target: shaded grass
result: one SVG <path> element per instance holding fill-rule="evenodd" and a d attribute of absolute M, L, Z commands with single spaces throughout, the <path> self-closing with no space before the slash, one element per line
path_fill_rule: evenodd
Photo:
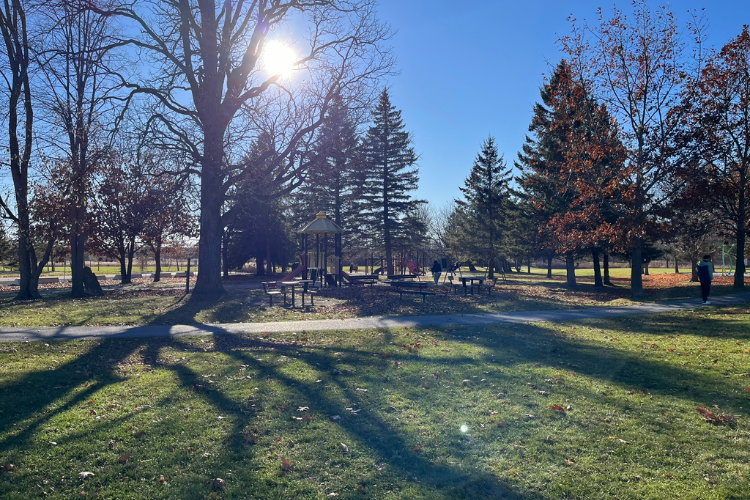
<path fill-rule="evenodd" d="M 665 315 L 560 324 L 323 332 L 254 337 L 225 335 L 173 339 L 0 343 L 0 467 L 13 463 L 17 470 L 0 472 L 0 498 L 80 498 L 82 492 L 98 498 L 325 498 L 416 498 L 443 499 L 480 498 L 617 498 L 746 498 L 750 465 L 747 416 L 750 363 L 750 308 L 709 309 Z M 717 426 L 705 423 L 695 407 L 738 416 L 738 424 Z M 86 481 L 76 477 L 81 470 L 96 474 Z M 213 488 L 216 477 L 226 481 L 226 489 Z"/>

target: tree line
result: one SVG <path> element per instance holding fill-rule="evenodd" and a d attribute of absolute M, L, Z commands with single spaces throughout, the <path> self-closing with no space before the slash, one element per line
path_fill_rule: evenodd
<path fill-rule="evenodd" d="M 625 256 L 632 261 L 632 295 L 642 297 L 642 267 L 658 250 L 693 259 L 716 239 L 732 239 L 737 263 L 735 287 L 743 287 L 748 200 L 748 28 L 718 51 L 704 48 L 704 20 L 696 16 L 682 28 L 667 8 L 650 10 L 645 0 L 635 0 L 630 17 L 619 10 L 591 25 L 571 19 L 571 33 L 559 40 L 566 56 L 544 81 L 521 152 L 509 167 L 491 137 L 485 140 L 454 204 L 438 209 L 413 196 L 419 180 L 418 158 L 400 113 L 382 84 L 395 64 L 387 44 L 391 32 L 375 17 L 375 0 L 268 0 L 240 2 L 58 0 L 54 2 L 8 1 L 0 8 L 3 87 L 8 119 L 8 165 L 14 192 L 0 201 L 4 217 L 12 222 L 22 283 L 18 298 L 38 298 L 37 280 L 57 241 L 68 241 L 72 257 L 74 297 L 84 295 L 84 254 L 91 250 L 118 258 L 125 278 L 139 246 L 148 245 L 158 258 L 162 244 L 177 237 L 198 238 L 199 273 L 194 294 L 222 293 L 221 275 L 255 257 L 259 274 L 295 261 L 295 229 L 323 210 L 346 231 L 333 244 L 339 258 L 345 248 L 375 248 L 391 267 L 397 252 L 431 245 L 447 256 L 460 253 L 485 260 L 491 274 L 537 258 L 564 258 L 570 286 L 575 286 L 575 260 L 587 255 L 594 260 L 596 286 L 607 285 L 609 255 Z M 264 72 L 263 47 L 285 35 L 291 24 L 309 26 L 309 37 L 297 41 L 293 78 Z"/>
<path fill-rule="evenodd" d="M 483 145 L 450 218 L 452 230 L 444 236 L 448 245 L 481 248 L 494 268 L 494 260 L 561 256 L 566 262 L 568 285 L 575 286 L 575 259 L 589 254 L 593 261 L 597 287 L 608 283 L 607 262 L 612 253 L 631 260 L 631 296 L 643 297 L 642 275 L 645 263 L 661 251 L 696 262 L 717 240 L 731 242 L 736 263 L 734 287 L 744 287 L 746 233 L 748 229 L 750 135 L 750 37 L 747 26 L 718 51 L 704 47 L 704 19 L 694 15 L 682 30 L 668 8 L 650 9 L 645 0 L 635 0 L 630 17 L 618 9 L 608 18 L 599 10 L 598 23 L 588 24 L 571 19 L 572 33 L 559 40 L 566 55 L 542 86 L 525 143 L 514 164 L 520 175 L 513 177 L 490 137 Z M 604 276 L 599 263 L 604 256 Z"/>
<path fill-rule="evenodd" d="M 2 96 L 7 119 L 7 165 L 13 192 L 0 199 L 0 207 L 15 237 L 21 281 L 18 299 L 38 299 L 38 278 L 59 240 L 67 241 L 71 252 L 72 296 L 79 297 L 86 293 L 83 274 L 86 252 L 96 251 L 119 259 L 124 277 L 128 276 L 137 246 L 148 245 L 157 257 L 164 242 L 178 236 L 197 237 L 200 269 L 194 292 L 198 295 L 221 293 L 222 256 L 227 261 L 234 230 L 250 221 L 271 241 L 272 219 L 287 216 L 286 195 L 301 187 L 318 156 L 321 129 L 335 106 L 344 107 L 354 115 L 365 115 L 380 93 L 382 78 L 392 72 L 393 60 L 386 43 L 391 31 L 375 17 L 375 0 L 279 0 L 203 2 L 178 0 L 121 2 L 116 0 L 10 0 L 0 5 Z M 295 46 L 294 78 L 268 73 L 263 48 L 276 41 Z M 404 206 L 396 189 L 391 206 L 395 217 Z M 307 35 L 291 40 L 292 26 L 305 26 Z"/>

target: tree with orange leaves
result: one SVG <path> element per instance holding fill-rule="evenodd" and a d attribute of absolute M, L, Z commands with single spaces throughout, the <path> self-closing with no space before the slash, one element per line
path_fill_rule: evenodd
<path fill-rule="evenodd" d="M 612 18 L 605 18 L 600 8 L 598 24 L 592 26 L 572 19 L 572 34 L 559 39 L 563 49 L 569 55 L 572 71 L 576 79 L 584 82 L 594 98 L 605 104 L 618 123 L 618 135 L 625 148 L 627 185 L 620 195 L 624 206 L 621 236 L 632 257 L 631 282 L 631 295 L 635 300 L 643 297 L 642 271 L 643 267 L 643 249 L 653 231 L 658 227 L 663 208 L 673 195 L 669 181 L 674 171 L 674 141 L 680 127 L 680 106 L 683 96 L 693 91 L 700 59 L 692 59 L 682 41 L 673 13 L 665 7 L 650 10 L 647 0 L 633 0 L 632 18 L 615 8 Z M 701 25 L 695 21 L 687 27 L 696 40 L 693 55 L 700 56 Z"/>
<path fill-rule="evenodd" d="M 687 140 L 683 146 L 688 152 L 687 167 L 682 169 L 683 178 L 688 182 L 690 194 L 697 203 L 715 215 L 716 228 L 723 233 L 734 236 L 736 245 L 736 267 L 734 281 L 734 288 L 744 288 L 746 234 L 748 230 L 748 215 L 750 211 L 750 34 L 746 24 L 740 35 L 730 41 L 716 54 L 709 59 L 699 82 L 697 97 L 687 96 L 685 100 L 685 113 L 682 120 Z"/>
<path fill-rule="evenodd" d="M 568 285 L 575 286 L 574 257 L 582 251 L 591 250 L 595 266 L 595 282 L 597 286 L 603 286 L 599 264 L 599 249 L 617 241 L 620 233 L 617 215 L 621 209 L 624 183 L 623 171 L 624 151 L 606 107 L 599 104 L 591 98 L 583 82 L 575 81 L 569 63 L 562 61 L 541 91 L 542 103 L 536 104 L 534 118 L 529 128 L 537 139 L 528 138 L 517 164 L 523 175 L 518 179 L 524 193 L 523 197 L 529 200 L 541 216 L 541 231 L 546 234 L 544 240 L 560 254 L 566 257 Z"/>

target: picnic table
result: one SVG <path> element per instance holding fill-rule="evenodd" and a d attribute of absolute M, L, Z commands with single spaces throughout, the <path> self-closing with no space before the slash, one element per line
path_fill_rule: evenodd
<path fill-rule="evenodd" d="M 473 296 L 473 287 L 476 280 L 478 286 L 482 285 L 486 278 L 485 276 L 475 275 L 466 275 L 464 276 L 459 276 L 458 278 L 462 283 L 464 290 L 464 295 L 467 296 L 467 291 L 468 289 Z"/>
<path fill-rule="evenodd" d="M 402 299 L 404 294 L 408 294 L 421 295 L 423 299 L 425 303 L 427 295 L 435 295 L 437 293 L 428 289 L 433 286 L 431 282 L 427 281 L 417 281 L 395 280 L 390 280 L 386 282 L 393 287 L 394 292 L 399 294 L 400 299 Z"/>

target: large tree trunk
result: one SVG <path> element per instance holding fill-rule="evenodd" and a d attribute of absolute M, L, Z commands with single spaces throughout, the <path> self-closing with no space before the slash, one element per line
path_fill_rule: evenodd
<path fill-rule="evenodd" d="M 127 267 L 127 282 L 130 283 L 132 282 L 132 272 L 134 256 L 136 250 L 135 245 L 135 241 L 132 241 L 128 244 L 127 249 L 128 264 Z"/>
<path fill-rule="evenodd" d="M 642 279 L 643 266 L 642 249 L 643 241 L 639 238 L 637 238 L 634 243 L 634 247 L 632 251 L 631 278 L 631 299 L 636 300 L 640 300 L 644 298 L 643 284 Z"/>
<path fill-rule="evenodd" d="M 129 283 L 127 272 L 126 263 L 126 259 L 124 249 L 119 258 L 118 256 L 118 260 L 120 264 L 120 268 L 121 284 L 125 284 Z"/>
<path fill-rule="evenodd" d="M 547 278 L 551 279 L 552 277 L 552 266 L 553 256 L 548 256 L 547 259 Z"/>
<path fill-rule="evenodd" d="M 72 208 L 73 218 L 73 230 L 71 236 L 71 296 L 75 298 L 81 298 L 85 296 L 83 276 L 83 270 L 85 266 L 85 245 L 86 237 L 84 229 L 85 213 L 85 208 L 82 204 L 84 195 L 83 191 L 84 187 L 78 186 L 74 189 L 77 193 L 73 198 L 74 207 Z M 79 181 L 74 181 L 77 185 Z"/>
<path fill-rule="evenodd" d="M 22 211 L 19 209 L 19 226 L 26 225 L 24 230 L 19 229 L 18 240 L 18 254 L 19 262 L 20 284 L 19 293 L 15 296 L 15 300 L 32 300 L 41 298 L 38 289 L 38 278 L 33 271 L 32 258 L 34 258 L 32 248 L 30 248 L 32 244 L 28 237 L 28 231 L 29 223 L 27 210 L 25 215 L 26 219 L 25 225 L 22 221 Z"/>
<path fill-rule="evenodd" d="M 155 269 L 154 277 L 153 282 L 160 282 L 161 266 L 161 238 L 157 237 L 155 244 L 151 249 L 154 251 Z"/>
<path fill-rule="evenodd" d="M 572 288 L 576 287 L 575 264 L 575 260 L 573 256 L 569 254 L 566 257 L 566 274 L 567 286 Z"/>
<path fill-rule="evenodd" d="M 594 267 L 594 271 L 595 287 L 599 287 L 599 288 L 603 287 L 602 277 L 601 272 L 599 256 L 599 250 L 594 247 L 591 249 L 592 253 L 593 263 Z"/>
<path fill-rule="evenodd" d="M 229 242 L 229 229 L 223 231 L 222 236 L 222 262 L 223 274 L 224 278 L 228 278 L 229 276 L 228 246 Z"/>
<path fill-rule="evenodd" d="M 214 296 L 225 293 L 221 279 L 221 245 L 223 228 L 221 214 L 221 210 L 224 200 L 222 166 L 224 160 L 223 133 L 226 128 L 219 123 L 204 123 L 204 158 L 201 166 L 200 223 L 199 250 L 199 271 L 193 291 L 193 296 Z"/>
<path fill-rule="evenodd" d="M 612 281 L 611 283 L 610 275 L 609 256 L 607 252 L 604 252 L 603 255 L 604 278 L 604 284 L 608 286 L 612 286 Z"/>
<path fill-rule="evenodd" d="M 674 272 L 675 274 L 679 274 L 679 263 L 677 258 L 675 258 L 674 265 Z"/>

